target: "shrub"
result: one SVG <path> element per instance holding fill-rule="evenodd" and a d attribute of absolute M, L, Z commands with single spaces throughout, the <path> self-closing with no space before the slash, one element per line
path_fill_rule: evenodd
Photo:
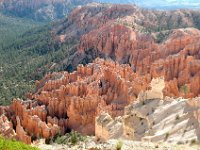
<path fill-rule="evenodd" d="M 123 145 L 123 142 L 122 141 L 118 141 L 116 145 L 116 150 L 121 150 Z"/>
<path fill-rule="evenodd" d="M 196 143 L 196 139 L 192 139 L 191 142 L 191 144 L 195 144 Z"/>
<path fill-rule="evenodd" d="M 0 136 L 0 150 L 39 150 L 39 148 L 33 147 L 32 147 L 29 145 L 27 145 L 21 142 L 11 139 L 6 139 Z"/>
<path fill-rule="evenodd" d="M 169 136 L 169 133 L 166 133 L 165 138 L 165 140 L 167 140 Z"/>
<path fill-rule="evenodd" d="M 72 142 L 70 143 L 75 144 L 80 141 L 85 141 L 86 139 L 87 138 L 83 136 L 79 133 L 75 131 L 74 131 L 70 132 L 69 136 L 70 134 L 69 142 Z"/>
<path fill-rule="evenodd" d="M 76 144 L 78 141 L 78 136 L 80 136 L 76 133 L 78 132 L 71 132 L 70 141 L 72 144 Z"/>
<path fill-rule="evenodd" d="M 185 130 L 182 132 L 186 133 L 187 131 L 187 129 L 183 129 Z"/>
<path fill-rule="evenodd" d="M 60 136 L 56 138 L 55 143 L 60 144 L 66 144 L 68 139 L 68 138 L 65 134 L 64 136 Z"/>
<path fill-rule="evenodd" d="M 155 121 L 154 122 L 153 120 L 152 125 L 155 125 Z"/>
<path fill-rule="evenodd" d="M 184 85 L 180 87 L 180 92 L 184 93 L 185 95 L 189 93 L 190 91 L 187 85 Z"/>
<path fill-rule="evenodd" d="M 179 115 L 176 115 L 176 120 L 179 120 L 180 119 Z"/>
<path fill-rule="evenodd" d="M 71 132 L 64 135 L 58 134 L 51 139 L 49 140 L 48 141 L 49 144 L 54 143 L 61 144 L 65 144 L 70 143 L 74 145 L 81 141 L 85 141 L 86 139 L 87 138 L 83 136 L 79 133 L 75 131 L 71 131 Z"/>

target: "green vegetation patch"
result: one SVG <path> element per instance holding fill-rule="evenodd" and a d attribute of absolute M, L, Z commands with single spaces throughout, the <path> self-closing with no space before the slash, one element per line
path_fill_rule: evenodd
<path fill-rule="evenodd" d="M 24 32 L 39 26 L 43 24 L 41 23 L 35 22 L 31 20 L 19 18 L 12 17 L 10 16 L 4 15 L 0 13 L 0 49 L 4 48 L 4 47 L 13 42 L 14 39 L 18 36 L 24 33 Z"/>
<path fill-rule="evenodd" d="M 46 73 L 51 72 L 64 70 L 62 63 L 63 60 L 67 61 L 69 54 L 69 48 L 72 43 L 68 43 L 60 44 L 55 41 L 54 37 L 51 32 L 51 25 L 43 25 L 39 26 L 38 23 L 28 21 L 23 19 L 21 20 L 19 19 L 2 16 L 2 18 L 0 14 L 0 23 L 1 27 L 0 32 L 0 37 L 6 37 L 0 40 L 0 101 L 0 105 L 9 105 L 13 98 L 20 98 L 25 99 L 26 92 L 34 92 L 35 86 L 35 81 L 41 79 Z M 57 67 L 51 67 L 55 65 Z M 12 25 L 12 27 L 9 26 Z"/>
<path fill-rule="evenodd" d="M 161 43 L 168 39 L 169 35 L 173 32 L 170 30 L 166 30 L 164 31 L 156 32 L 155 35 L 155 42 L 160 43 Z"/>
<path fill-rule="evenodd" d="M 56 136 L 51 139 L 48 139 L 46 140 L 46 144 L 51 144 L 55 143 L 60 144 L 70 144 L 74 145 L 78 143 L 78 142 L 82 142 L 86 141 L 86 137 L 81 135 L 81 134 L 75 131 L 71 131 L 71 132 L 64 135 L 57 134 Z"/>
<path fill-rule="evenodd" d="M 185 94 L 185 95 L 189 93 L 190 91 L 189 87 L 185 84 L 186 85 L 181 86 L 179 89 L 180 92 Z"/>
<path fill-rule="evenodd" d="M 29 145 L 27 145 L 21 142 L 19 142 L 15 140 L 6 139 L 0 136 L 0 150 L 39 150 L 39 148 L 33 147 L 32 147 Z"/>

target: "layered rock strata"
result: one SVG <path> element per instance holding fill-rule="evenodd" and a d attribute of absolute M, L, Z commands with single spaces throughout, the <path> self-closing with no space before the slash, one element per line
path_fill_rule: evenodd
<path fill-rule="evenodd" d="M 29 144 L 35 139 L 40 138 L 48 139 L 59 133 L 63 134 L 71 130 L 75 130 L 86 135 L 95 135 L 100 138 L 106 140 L 112 138 L 124 137 L 129 139 L 140 140 L 161 141 L 178 141 L 173 139 L 174 136 L 179 139 L 183 138 L 185 142 L 191 140 L 195 140 L 199 141 L 200 109 L 199 98 L 189 100 L 183 99 L 164 98 L 163 91 L 166 89 L 165 82 L 168 87 L 169 83 L 164 81 L 164 78 L 152 79 L 150 75 L 140 75 L 134 72 L 133 68 L 129 65 L 121 65 L 111 60 L 96 59 L 94 62 L 85 66 L 79 65 L 76 71 L 72 73 L 64 72 L 48 74 L 41 80 L 36 82 L 36 86 L 37 92 L 29 96 L 32 100 L 23 101 L 19 99 L 15 99 L 9 107 L 1 107 L 0 111 L 1 115 L 0 121 L 2 124 L 0 131 L 5 136 L 14 137 Z"/>
<path fill-rule="evenodd" d="M 113 116 L 117 116 L 123 114 L 123 108 L 130 103 L 136 99 L 138 94 L 140 90 L 145 89 L 148 85 L 148 81 L 152 79 L 148 78 L 148 76 L 140 78 L 134 73 L 129 65 L 120 65 L 110 60 L 106 61 L 101 59 L 97 59 L 93 63 L 86 66 L 79 65 L 76 72 L 70 73 L 56 73 L 48 75 L 41 81 L 37 85 L 39 91 L 33 97 L 39 101 L 47 106 L 48 112 L 51 117 L 56 117 L 59 119 L 63 118 L 67 119 L 68 124 L 68 128 L 76 130 L 84 134 L 94 134 L 94 126 L 95 116 L 99 114 L 103 110 L 107 111 Z M 41 86 L 44 82 L 46 83 Z"/>
<path fill-rule="evenodd" d="M 155 43 L 152 36 L 143 34 L 133 30 L 132 28 L 122 25 L 118 24 L 114 24 L 111 26 L 108 24 L 102 27 L 90 32 L 86 35 L 82 36 L 80 44 L 79 49 L 81 53 L 89 53 L 86 51 L 93 49 L 98 51 L 106 56 L 111 58 L 120 63 L 125 63 L 131 65 L 135 72 L 142 76 L 148 74 L 153 78 L 164 76 L 167 83 L 165 91 L 165 95 L 170 96 L 177 96 L 192 97 L 199 96 L 200 91 L 199 84 L 199 80 L 200 68 L 199 63 L 200 49 L 200 45 L 199 41 L 200 37 L 200 31 L 196 29 L 191 28 L 185 29 L 179 29 L 175 30 L 171 33 L 166 41 L 160 44 Z M 182 90 L 183 87 L 187 87 L 187 91 Z"/>
<path fill-rule="evenodd" d="M 190 100 L 184 99 L 174 99 L 170 98 L 160 99 L 161 98 L 158 94 L 160 90 L 156 90 L 152 87 L 155 90 L 150 90 L 145 92 L 139 95 L 147 95 L 147 98 L 141 97 L 135 102 L 125 108 L 125 115 L 115 118 L 113 118 L 108 114 L 104 112 L 96 118 L 95 129 L 95 135 L 102 140 L 106 140 L 114 138 L 126 138 L 132 140 L 138 140 L 156 142 L 160 141 L 164 142 L 185 143 L 194 141 L 199 142 L 200 140 L 200 98 L 195 98 Z M 152 98 L 148 99 L 149 95 Z M 158 84 L 162 86 L 162 83 Z"/>
<path fill-rule="evenodd" d="M 164 90 L 164 95 L 177 97 L 181 96 L 186 98 L 199 96 L 200 90 L 199 84 L 200 68 L 199 64 L 200 54 L 200 30 L 193 28 L 196 24 L 192 17 L 194 12 L 187 11 L 187 16 L 185 11 L 166 12 L 158 11 L 142 10 L 136 6 L 126 5 L 110 5 L 93 3 L 83 7 L 78 7 L 70 14 L 68 18 L 59 25 L 55 26 L 54 32 L 57 38 L 62 42 L 69 41 L 69 39 L 76 39 L 78 42 L 78 50 L 70 59 L 69 64 L 66 65 L 66 70 L 75 69 L 80 62 L 85 64 L 93 60 L 98 57 L 111 58 L 121 64 L 130 64 L 134 71 L 135 72 L 142 76 L 148 74 L 153 78 L 164 76 L 167 82 L 166 87 Z"/>
<path fill-rule="evenodd" d="M 19 99 L 15 99 L 6 111 L 4 109 L 4 113 L 13 123 L 13 127 L 16 128 L 16 135 L 19 140 L 29 143 L 36 138 L 43 138 L 47 139 L 52 137 L 59 133 L 63 134 L 71 130 L 75 130 L 86 135 L 94 135 L 95 129 L 95 117 L 99 114 L 104 111 L 115 117 L 124 114 L 124 107 L 136 100 L 136 99 L 140 91 L 146 89 L 151 79 L 149 76 L 145 76 L 141 77 L 134 73 L 132 69 L 129 65 L 121 65 L 110 60 L 96 59 L 93 63 L 86 65 L 88 66 L 79 65 L 76 71 L 72 73 L 64 72 L 48 74 L 40 81 L 39 80 L 36 84 L 37 93 L 28 96 L 34 100 L 29 100 L 23 101 Z"/>
<path fill-rule="evenodd" d="M 13 128 L 13 124 L 11 123 L 7 117 L 7 115 L 6 117 L 3 113 L 0 117 L 0 134 L 5 137 L 10 138 L 15 138 L 16 134 Z"/>

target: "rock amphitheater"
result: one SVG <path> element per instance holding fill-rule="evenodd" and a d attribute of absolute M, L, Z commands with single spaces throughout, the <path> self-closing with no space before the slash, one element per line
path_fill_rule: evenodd
<path fill-rule="evenodd" d="M 64 42 L 72 38 L 77 38 L 79 42 L 75 53 L 69 59 L 71 63 L 69 67 L 77 71 L 70 72 L 61 72 L 48 74 L 41 80 L 36 82 L 36 89 L 34 93 L 28 95 L 27 100 L 14 99 L 10 106 L 0 106 L 0 133 L 4 136 L 10 138 L 15 138 L 29 144 L 33 143 L 33 140 L 42 138 L 49 139 L 59 133 L 64 134 L 73 130 L 77 131 L 84 135 L 89 135 L 93 136 L 104 141 L 121 138 L 138 141 L 153 142 L 185 143 L 193 141 L 200 142 L 200 34 L 200 30 L 193 28 L 187 28 L 171 29 L 170 32 L 161 43 L 156 42 L 153 34 L 144 33 L 139 31 L 139 24 L 135 24 L 134 20 L 134 16 L 145 17 L 138 9 L 131 6 L 127 7 L 123 5 L 116 6 L 93 4 L 86 7 L 79 7 L 73 11 L 58 29 L 62 31 L 59 35 L 56 30 L 52 32 L 60 43 Z M 78 65 L 84 59 L 87 65 Z M 135 28 L 130 26 L 130 24 L 135 26 Z M 126 22 L 126 25 L 120 22 Z"/>
<path fill-rule="evenodd" d="M 140 76 L 136 73 L 134 73 L 132 68 L 128 65 L 121 65 L 111 60 L 96 59 L 94 62 L 85 66 L 79 65 L 76 71 L 72 73 L 64 72 L 49 74 L 45 76 L 42 80 L 36 83 L 37 92 L 29 96 L 30 99 L 25 101 L 19 99 L 15 99 L 10 106 L 0 108 L 1 116 L 0 118 L 1 124 L 0 132 L 6 137 L 14 137 L 24 142 L 30 144 L 36 138 L 43 138 L 47 139 L 54 136 L 58 133 L 64 133 L 75 130 L 85 135 L 94 135 L 103 140 L 122 137 L 133 140 L 157 141 L 184 142 L 192 140 L 200 141 L 200 103 L 199 98 L 195 98 L 188 100 L 180 98 L 176 99 L 165 97 L 162 92 L 165 87 L 165 82 L 163 78 L 152 79 L 147 76 Z"/>

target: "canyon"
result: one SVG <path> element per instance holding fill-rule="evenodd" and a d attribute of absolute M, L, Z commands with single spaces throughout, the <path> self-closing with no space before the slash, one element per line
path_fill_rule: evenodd
<path fill-rule="evenodd" d="M 5 107 L 1 107 L 1 115 L 0 120 L 2 125 L 1 130 L 4 136 L 10 137 L 14 137 L 28 144 L 38 138 L 42 138 L 47 139 L 53 137 L 59 133 L 64 134 L 69 131 L 74 130 L 84 135 L 93 135 L 105 141 L 110 139 L 124 137 L 131 140 L 138 140 L 155 142 L 162 141 L 167 142 L 171 141 L 176 143 L 180 140 L 184 143 L 194 140 L 198 142 L 200 139 L 200 107 L 199 98 L 188 100 L 180 98 L 176 99 L 168 97 L 164 97 L 163 91 L 165 87 L 165 82 L 163 77 L 158 78 L 151 80 L 150 76 L 141 76 L 133 72 L 133 70 L 129 65 L 119 64 L 111 60 L 96 59 L 94 62 L 85 66 L 79 65 L 76 71 L 72 73 L 64 72 L 48 74 L 41 80 L 36 83 L 37 92 L 28 96 L 30 100 L 25 100 L 15 99 L 10 106 Z"/>
<path fill-rule="evenodd" d="M 170 9 L 168 10 L 185 9 L 189 8 L 191 9 L 198 10 L 199 8 L 199 2 L 194 1 L 190 1 L 190 3 L 183 2 L 177 1 L 157 0 L 149 1 L 145 0 L 141 1 L 137 0 L 123 0 L 125 1 L 117 0 L 39 0 L 41 1 L 35 0 L 29 0 L 28 2 L 25 0 L 0 0 L 0 8 L 2 13 L 8 15 L 10 15 L 22 18 L 32 19 L 36 21 L 43 22 L 49 22 L 51 21 L 65 18 L 72 10 L 78 6 L 83 6 L 90 3 L 94 2 L 101 3 L 124 4 L 132 4 L 148 9 L 158 9 L 165 10 Z"/>
<path fill-rule="evenodd" d="M 35 81 L 35 91 L 26 94 L 26 99 L 15 98 L 9 106 L 0 106 L 0 132 L 4 137 L 11 138 L 15 138 L 25 143 L 30 144 L 38 139 L 50 139 L 59 134 L 63 135 L 73 130 L 77 131 L 83 135 L 96 136 L 97 139 L 104 141 L 121 138 L 138 141 L 155 142 L 181 143 L 185 144 L 193 141 L 200 142 L 200 43 L 200 26 L 198 20 L 199 12 L 182 10 L 172 11 L 159 11 L 145 10 L 132 5 L 121 5 L 92 3 L 85 6 L 78 7 L 65 19 L 53 24 L 51 30 L 51 34 L 56 42 L 61 45 L 67 42 L 75 43 L 70 50 L 70 54 L 68 58 L 64 59 L 61 63 L 65 65 L 65 71 L 55 72 L 46 74 L 41 80 Z M 61 64 L 55 63 L 52 67 L 56 67 Z"/>
<path fill-rule="evenodd" d="M 119 65 L 112 61 L 106 61 L 98 58 L 95 62 L 86 66 L 78 66 L 77 71 L 70 73 L 65 72 L 61 73 L 55 73 L 46 75 L 43 79 L 36 84 L 37 92 L 34 94 L 29 96 L 31 100 L 23 101 L 19 99 L 15 99 L 9 107 L 3 108 L 5 116 L 3 115 L 2 122 L 6 124 L 9 119 L 3 119 L 7 117 L 13 121 L 16 130 L 17 138 L 27 143 L 31 144 L 31 135 L 38 137 L 49 138 L 55 136 L 58 132 L 65 133 L 69 130 L 75 130 L 86 135 L 94 135 L 95 129 L 95 117 L 103 111 L 105 110 L 114 116 L 118 116 L 123 114 L 123 108 L 136 99 L 139 91 L 147 87 L 147 77 L 139 77 L 134 73 L 129 65 Z"/>
<path fill-rule="evenodd" d="M 66 20 L 62 22 L 62 25 L 55 25 L 53 31 L 57 41 L 63 42 L 76 39 L 78 42 L 77 50 L 70 58 L 70 59 L 66 65 L 66 70 L 74 70 L 79 63 L 87 64 L 88 62 L 92 62 L 96 57 L 111 58 L 121 64 L 129 64 L 136 73 L 142 76 L 148 74 L 152 79 L 163 75 L 167 83 L 166 87 L 164 90 L 165 95 L 177 97 L 181 96 L 186 98 L 199 96 L 200 89 L 199 84 L 199 72 L 200 74 L 199 57 L 200 54 L 199 49 L 200 45 L 199 41 L 200 35 L 200 31 L 192 26 L 198 26 L 191 16 L 199 12 L 191 11 L 189 16 L 185 14 L 185 11 L 168 12 L 143 10 L 133 5 L 120 5 L 98 4 L 94 3 L 83 7 L 76 8 Z M 178 24 L 178 20 L 173 13 L 177 13 L 177 17 L 180 15 L 182 22 Z M 159 26 L 164 28 L 160 31 Z M 151 17 L 153 21 L 149 21 Z M 189 26 L 186 28 L 182 28 L 185 26 Z"/>

